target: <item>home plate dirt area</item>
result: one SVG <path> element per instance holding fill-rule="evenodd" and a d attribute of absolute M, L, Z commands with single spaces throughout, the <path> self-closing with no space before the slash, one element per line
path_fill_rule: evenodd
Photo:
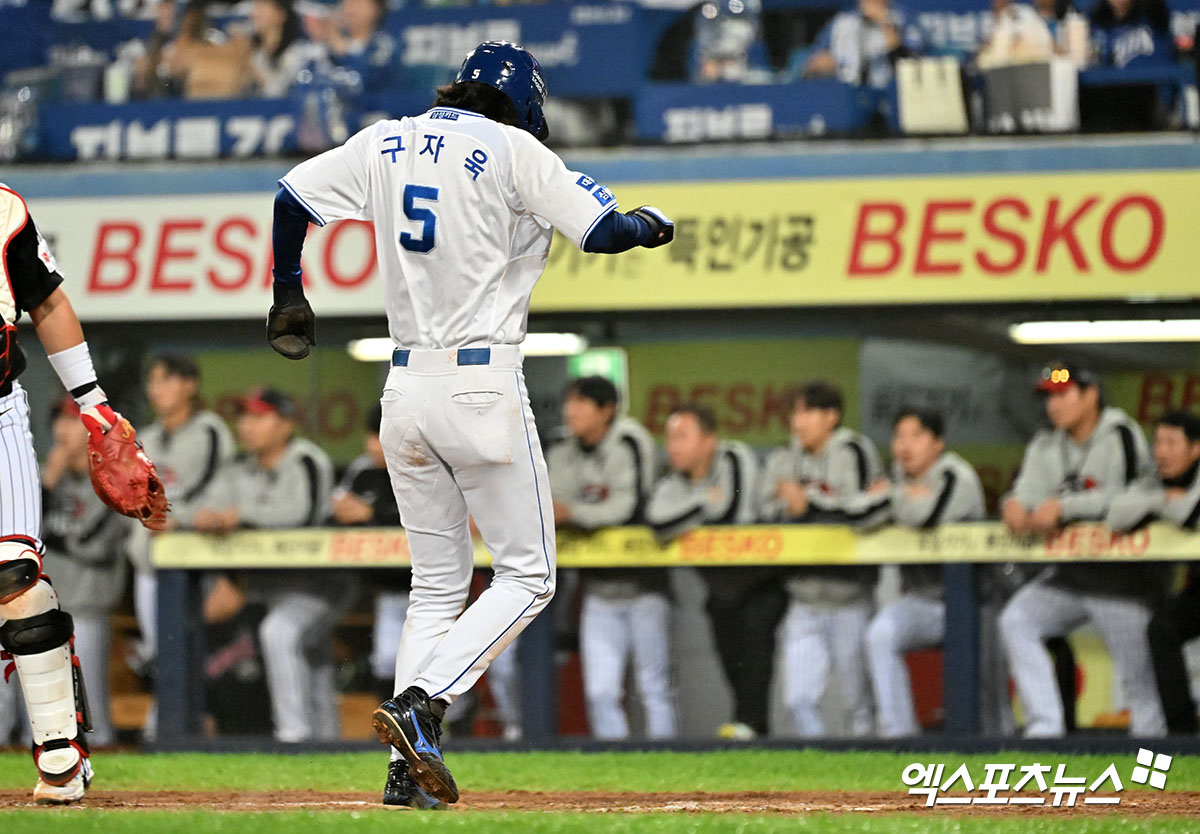
<path fill-rule="evenodd" d="M 538 792 L 521 791 L 465 792 L 450 812 L 509 811 L 708 814 L 891 813 L 906 811 L 942 815 L 1049 815 L 1190 816 L 1200 814 L 1200 791 L 1124 792 L 1119 805 L 1083 805 L 1080 800 L 1074 807 L 989 805 L 943 805 L 925 809 L 924 797 L 895 792 L 781 791 L 747 792 L 610 792 L 606 791 Z M 75 809 L 150 810 L 265 812 L 296 810 L 357 811 L 383 808 L 376 793 L 327 792 L 311 790 L 275 791 L 144 791 L 94 789 Z M 0 790 L 0 810 L 32 807 L 29 791 Z M 409 809 L 391 809 L 403 813 Z"/>

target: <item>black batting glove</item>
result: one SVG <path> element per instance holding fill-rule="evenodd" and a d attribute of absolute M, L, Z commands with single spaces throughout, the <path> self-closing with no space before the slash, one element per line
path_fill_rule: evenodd
<path fill-rule="evenodd" d="M 276 352 L 289 359 L 297 360 L 305 358 L 315 344 L 315 315 L 304 294 L 302 284 L 277 284 L 273 285 L 274 303 L 269 310 L 267 320 L 267 341 Z"/>
<path fill-rule="evenodd" d="M 673 239 L 675 226 L 669 218 L 659 210 L 651 206 L 642 206 L 626 213 L 629 216 L 638 217 L 648 224 L 650 231 L 650 239 L 641 245 L 646 248 L 653 248 L 670 243 Z"/>

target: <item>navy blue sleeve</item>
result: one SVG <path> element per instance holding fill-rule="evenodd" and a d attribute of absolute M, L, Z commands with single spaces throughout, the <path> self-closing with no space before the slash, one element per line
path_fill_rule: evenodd
<path fill-rule="evenodd" d="M 291 193 L 283 188 L 279 188 L 274 203 L 274 213 L 272 237 L 274 258 L 273 275 L 275 284 L 299 285 L 301 281 L 301 253 L 311 216 L 308 212 Z"/>
<path fill-rule="evenodd" d="M 583 243 L 582 248 L 584 252 L 616 254 L 634 248 L 647 242 L 650 236 L 650 225 L 640 218 L 611 210 L 593 229 Z"/>

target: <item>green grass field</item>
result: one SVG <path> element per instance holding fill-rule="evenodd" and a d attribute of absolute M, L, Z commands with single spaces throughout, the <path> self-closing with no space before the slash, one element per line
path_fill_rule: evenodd
<path fill-rule="evenodd" d="M 109 810 L 79 806 L 68 808 L 20 808 L 0 811 L 0 832 L 143 833 L 164 831 L 304 834 L 309 831 L 383 832 L 420 826 L 422 831 L 549 832 L 605 831 L 674 834 L 709 832 L 861 832 L 865 834 L 908 832 L 1072 834 L 1119 832 L 1200 832 L 1200 818 L 1128 817 L 1119 806 L 1085 816 L 1064 808 L 1035 817 L 1005 808 L 990 816 L 966 816 L 942 808 L 902 812 L 811 813 L 767 816 L 739 813 L 710 814 L 593 812 L 589 813 L 462 811 L 439 814 L 399 812 L 378 808 L 259 813 L 224 811 Z M 464 793 L 488 791 L 623 791 L 646 792 L 850 791 L 904 794 L 900 773 L 910 762 L 943 762 L 952 768 L 965 761 L 980 775 L 984 762 L 1067 763 L 1067 773 L 1095 777 L 1114 760 L 1126 780 L 1125 797 L 1142 788 L 1128 784 L 1134 751 L 1124 757 L 1018 753 L 981 755 L 747 750 L 717 753 L 451 753 L 448 760 Z M 377 792 L 382 786 L 385 754 L 307 754 L 285 755 L 174 754 L 145 755 L 127 753 L 97 755 L 95 792 L 119 790 L 249 791 L 298 790 Z M 0 790 L 26 790 L 32 787 L 32 766 L 27 754 L 0 753 Z M 1168 791 L 1200 791 L 1200 757 L 1177 757 L 1169 772 Z"/>

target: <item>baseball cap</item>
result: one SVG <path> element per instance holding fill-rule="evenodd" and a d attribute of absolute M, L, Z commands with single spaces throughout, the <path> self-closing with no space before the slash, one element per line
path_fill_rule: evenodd
<path fill-rule="evenodd" d="M 1057 393 L 1065 390 L 1072 385 L 1083 387 L 1095 387 L 1099 385 L 1099 377 L 1095 372 L 1087 368 L 1060 362 L 1052 362 L 1042 369 L 1035 384 L 1035 390 L 1041 393 Z"/>
<path fill-rule="evenodd" d="M 259 386 L 238 400 L 238 413 L 263 414 L 274 412 L 285 418 L 294 418 L 295 410 L 292 400 L 276 389 L 266 386 Z"/>

